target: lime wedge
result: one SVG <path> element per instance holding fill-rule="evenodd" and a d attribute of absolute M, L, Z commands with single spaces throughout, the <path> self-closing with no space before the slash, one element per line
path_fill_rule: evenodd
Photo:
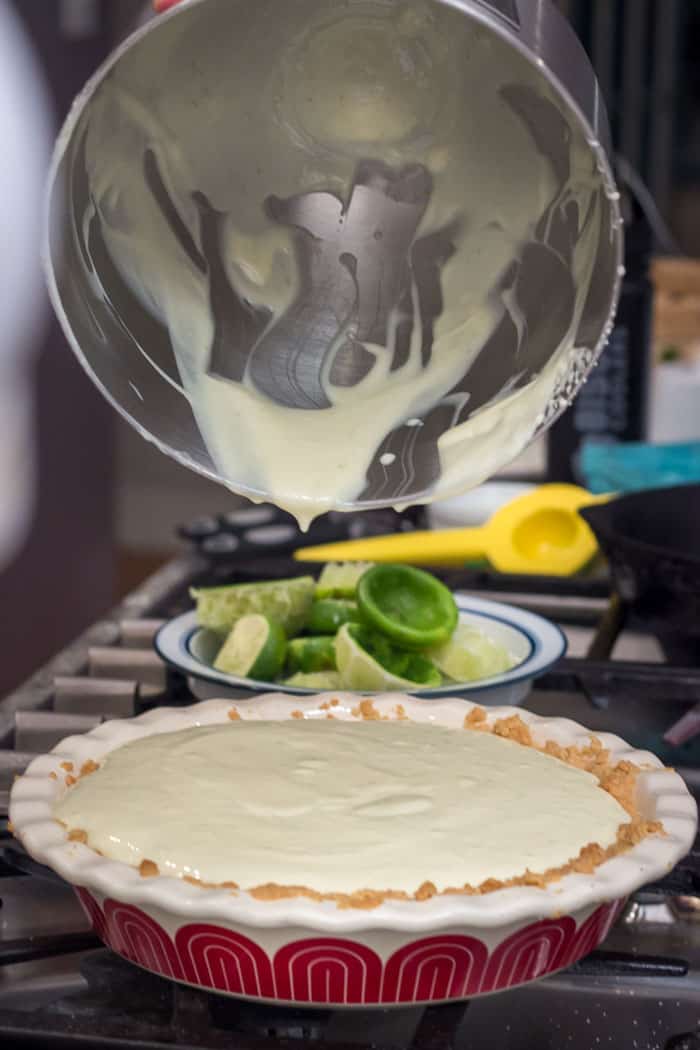
<path fill-rule="evenodd" d="M 327 598 L 333 598 L 350 599 L 354 598 L 358 582 L 367 570 L 372 567 L 372 563 L 364 562 L 349 562 L 347 563 L 330 563 L 324 566 L 316 586 L 316 597 L 320 599 Z"/>
<path fill-rule="evenodd" d="M 306 627 L 310 633 L 316 635 L 334 635 L 345 622 L 357 622 L 359 615 L 357 604 L 351 601 L 345 600 L 322 599 L 313 602 Z"/>
<path fill-rule="evenodd" d="M 420 569 L 406 565 L 381 564 L 369 569 L 358 582 L 357 595 L 360 611 L 365 621 L 397 644 L 408 649 L 420 650 L 447 642 L 455 628 L 458 618 L 457 606 L 451 591 L 433 575 Z"/>
<path fill-rule="evenodd" d="M 286 651 L 286 663 L 287 671 L 292 674 L 298 671 L 305 673 L 332 670 L 336 670 L 336 662 L 334 640 L 332 636 L 310 636 L 293 639 L 288 643 Z"/>
<path fill-rule="evenodd" d="M 255 613 L 243 616 L 236 622 L 219 652 L 214 664 L 215 669 L 233 675 L 252 678 L 261 681 L 270 681 L 276 678 L 283 666 L 286 652 L 286 639 L 284 631 L 278 623 L 264 615 Z"/>
<path fill-rule="evenodd" d="M 506 648 L 494 641 L 478 629 L 465 623 L 460 623 L 449 641 L 443 645 L 429 651 L 430 658 L 443 673 L 453 680 L 459 682 L 467 682 L 494 676 L 503 673 L 513 667 L 516 662 Z"/>
<path fill-rule="evenodd" d="M 191 590 L 191 596 L 197 601 L 197 616 L 199 625 L 225 635 L 239 618 L 251 613 L 261 613 L 280 624 L 288 636 L 296 635 L 304 626 L 314 598 L 315 581 L 311 576 L 296 578 Z"/>
<path fill-rule="evenodd" d="M 330 690 L 340 690 L 342 687 L 341 678 L 338 672 L 334 671 L 325 671 L 308 673 L 299 672 L 289 678 L 283 684 L 298 688 L 307 688 L 321 691 Z"/>
<path fill-rule="evenodd" d="M 342 683 L 345 688 L 361 691 L 384 691 L 435 687 L 441 684 L 441 675 L 433 663 L 422 655 L 397 649 L 386 639 L 357 624 L 344 624 L 335 638 L 336 660 Z"/>

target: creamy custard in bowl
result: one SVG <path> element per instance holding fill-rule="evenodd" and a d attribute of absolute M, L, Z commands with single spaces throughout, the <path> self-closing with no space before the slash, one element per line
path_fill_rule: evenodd
<path fill-rule="evenodd" d="M 580 749 L 537 748 L 517 715 L 490 726 L 476 708 L 461 729 L 376 718 L 367 700 L 367 720 L 348 722 L 332 718 L 273 721 L 242 721 L 233 709 L 231 722 L 145 736 L 108 753 L 98 768 L 90 762 L 53 810 L 70 835 L 110 858 L 138 867 L 144 876 L 163 875 L 250 891 L 261 899 L 300 895 L 335 898 L 341 905 L 370 907 L 387 897 L 425 899 L 444 892 L 480 893 L 515 884 L 542 885 L 571 871 L 588 871 L 661 827 L 643 822 L 632 806 L 636 769 L 627 763 L 609 764 L 601 745 Z"/>

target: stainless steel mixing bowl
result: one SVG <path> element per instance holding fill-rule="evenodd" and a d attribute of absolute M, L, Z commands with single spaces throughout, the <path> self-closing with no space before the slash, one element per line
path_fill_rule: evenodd
<path fill-rule="evenodd" d="M 391 354 L 385 382 L 405 397 L 415 388 L 415 403 L 384 434 L 367 465 L 364 489 L 338 501 L 342 510 L 443 497 L 466 484 L 458 465 L 469 455 L 474 430 L 453 430 L 471 420 L 480 434 L 494 406 L 530 388 L 546 392 L 524 432 L 495 431 L 487 454 L 476 444 L 485 474 L 502 465 L 563 411 L 597 359 L 611 324 L 621 279 L 622 223 L 607 154 L 607 117 L 592 70 L 571 28 L 548 0 L 189 0 L 133 33 L 100 69 L 76 102 L 58 141 L 52 173 L 46 258 L 52 299 L 71 345 L 102 393 L 142 435 L 182 463 L 253 498 L 270 496 L 260 475 L 222 460 L 207 430 L 200 383 L 245 386 L 293 413 L 326 412 L 338 391 L 362 390 L 381 352 Z M 442 369 L 449 352 L 453 365 L 430 387 L 425 371 Z M 248 448 L 256 433 L 234 430 L 235 444 Z M 448 430 L 465 437 L 444 442 Z"/>

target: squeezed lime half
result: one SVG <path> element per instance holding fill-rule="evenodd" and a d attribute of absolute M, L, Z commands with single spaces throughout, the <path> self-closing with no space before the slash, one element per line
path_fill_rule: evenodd
<path fill-rule="evenodd" d="M 338 669 L 344 688 L 371 692 L 437 687 L 443 682 L 440 673 L 433 663 L 421 654 L 399 650 L 385 638 L 373 634 L 371 630 L 355 624 L 345 624 L 335 638 L 335 650 Z"/>
<path fill-rule="evenodd" d="M 456 627 L 458 619 L 457 605 L 451 592 L 444 584 L 431 574 L 411 566 L 403 565 L 382 564 L 369 569 L 360 579 L 357 590 L 358 605 L 364 620 L 396 643 L 407 648 L 420 650 L 447 642 Z"/>
<path fill-rule="evenodd" d="M 285 659 L 287 643 L 285 633 L 281 625 L 263 614 L 255 613 L 244 616 L 237 620 L 216 657 L 214 665 L 215 669 L 231 675 L 250 678 L 261 681 L 273 681 L 282 669 Z"/>
<path fill-rule="evenodd" d="M 223 635 L 227 633 L 238 619 L 250 613 L 258 613 L 266 616 L 280 624 L 288 636 L 296 635 L 304 627 L 314 599 L 315 581 L 310 575 L 296 578 L 241 584 L 212 588 L 192 589 L 191 595 L 197 602 L 197 618 L 200 625 Z"/>

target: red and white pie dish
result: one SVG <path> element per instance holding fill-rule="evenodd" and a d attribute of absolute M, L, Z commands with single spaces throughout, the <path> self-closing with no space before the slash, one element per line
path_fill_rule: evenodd
<path fill-rule="evenodd" d="M 371 911 L 338 908 L 334 902 L 297 898 L 259 901 L 242 891 L 233 896 L 226 889 L 207 889 L 170 877 L 143 878 L 135 868 L 106 858 L 79 842 L 70 841 L 64 828 L 52 818 L 52 806 L 66 789 L 61 764 L 97 761 L 122 744 L 143 736 L 228 721 L 231 701 L 212 700 L 183 709 L 158 709 L 131 720 L 106 722 L 86 735 L 67 738 L 49 754 L 36 758 L 12 789 L 10 815 L 14 832 L 31 855 L 72 883 L 97 933 L 113 950 L 133 962 L 164 977 L 232 996 L 318 1006 L 382 1006 L 462 999 L 504 990 L 565 968 L 594 949 L 604 939 L 629 895 L 641 886 L 666 874 L 691 848 L 697 829 L 697 808 L 681 778 L 649 753 L 631 750 L 621 739 L 607 734 L 596 734 L 615 760 L 626 759 L 643 769 L 638 778 L 638 808 L 647 819 L 661 821 L 666 834 L 648 837 L 627 852 L 600 865 L 591 875 L 572 874 L 544 887 L 517 886 L 477 896 L 444 895 L 427 900 L 386 900 Z M 336 693 L 304 698 L 270 694 L 238 706 L 241 719 L 282 720 L 301 710 L 306 718 L 325 717 L 320 705 L 333 697 L 341 702 L 333 708 L 335 717 L 353 719 L 358 697 Z M 372 701 L 382 714 L 394 718 L 398 700 L 409 719 L 461 729 L 472 705 L 458 699 L 431 701 L 387 694 Z M 591 734 L 573 721 L 543 718 L 518 710 L 537 744 L 550 740 L 564 746 L 586 746 Z M 516 708 L 489 708 L 488 721 L 516 714 Z"/>

